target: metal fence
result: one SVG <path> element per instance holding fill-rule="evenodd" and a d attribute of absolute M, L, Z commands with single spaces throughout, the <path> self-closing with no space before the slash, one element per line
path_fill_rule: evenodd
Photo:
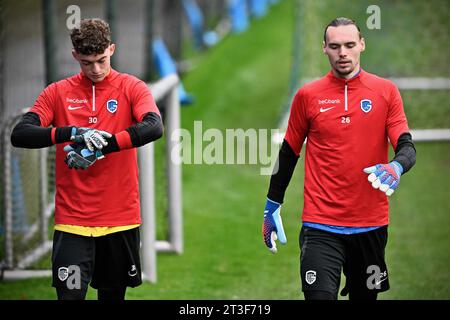
<path fill-rule="evenodd" d="M 40 265 L 49 266 L 49 260 L 45 257 L 51 252 L 52 244 L 51 238 L 54 206 L 55 184 L 55 147 L 34 150 L 11 147 L 10 139 L 11 131 L 23 113 L 13 116 L 2 125 L 1 137 L 3 146 L 1 154 L 1 175 L 3 214 L 0 224 L 0 238 L 3 244 L 0 253 L 2 278 L 11 279 L 38 276 L 50 276 L 51 270 L 41 270 Z M 169 227 L 167 240 L 156 240 L 155 184 L 154 147 L 152 143 L 139 148 L 139 159 L 142 226 L 142 240 L 141 244 L 143 272 L 144 279 L 153 282 L 157 280 L 156 251 L 183 253 L 183 245 L 181 186 L 181 167 L 178 161 L 172 161 L 173 152 L 180 140 L 175 131 L 180 127 L 180 107 L 177 88 L 180 79 L 174 73 L 149 86 L 156 101 L 165 104 L 164 115 L 167 181 L 168 221 Z"/>
<path fill-rule="evenodd" d="M 3 144 L 2 155 L 2 179 L 4 216 L 0 235 L 5 244 L 2 264 L 4 268 L 10 269 L 15 267 L 23 269 L 28 267 L 48 251 L 48 219 L 52 214 L 54 206 L 53 198 L 54 194 L 54 160 L 55 148 L 51 148 L 39 150 L 32 150 L 13 148 L 9 139 L 12 128 L 21 116 L 14 116 L 3 125 L 2 140 Z"/>
<path fill-rule="evenodd" d="M 164 120 L 166 143 L 166 156 L 165 160 L 167 173 L 167 196 L 169 228 L 168 234 L 169 240 L 156 240 L 155 180 L 154 165 L 154 152 L 152 143 L 142 147 L 139 150 L 140 187 L 141 201 L 141 209 L 143 222 L 142 235 L 142 252 L 143 274 L 144 278 L 152 282 L 156 282 L 157 278 L 156 251 L 172 252 L 180 254 L 183 252 L 183 238 L 181 168 L 181 162 L 171 158 L 179 155 L 171 151 L 180 149 L 176 146 L 180 143 L 180 138 L 176 131 L 180 128 L 180 105 L 177 88 L 178 88 L 179 79 L 177 75 L 173 74 L 157 82 L 151 89 L 156 101 L 165 100 L 165 122 Z"/>

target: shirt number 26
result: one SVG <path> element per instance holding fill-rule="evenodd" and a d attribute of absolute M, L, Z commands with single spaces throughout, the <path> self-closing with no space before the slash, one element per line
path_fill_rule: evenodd
<path fill-rule="evenodd" d="M 342 116 L 341 119 L 341 123 L 344 124 L 349 124 L 350 122 L 350 117 Z"/>

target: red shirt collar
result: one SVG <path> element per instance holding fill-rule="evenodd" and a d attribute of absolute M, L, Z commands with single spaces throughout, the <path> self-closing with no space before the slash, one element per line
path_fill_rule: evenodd
<path fill-rule="evenodd" d="M 330 80 L 345 84 L 346 83 L 350 83 L 358 80 L 365 76 L 366 73 L 361 67 L 360 70 L 356 75 L 349 79 L 346 79 L 335 76 L 331 70 L 328 72 L 327 76 Z"/>
<path fill-rule="evenodd" d="M 95 83 L 96 86 L 101 86 L 109 84 L 119 75 L 119 72 L 118 72 L 112 68 L 111 69 L 108 75 L 100 82 Z M 89 78 L 85 76 L 85 74 L 81 71 L 78 75 L 82 84 L 84 84 L 88 86 L 92 86 L 94 83 Z"/>

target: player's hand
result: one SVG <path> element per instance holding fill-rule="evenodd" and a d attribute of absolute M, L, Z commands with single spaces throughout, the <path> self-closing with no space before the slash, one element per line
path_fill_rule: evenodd
<path fill-rule="evenodd" d="M 100 150 L 90 151 L 84 144 L 78 143 L 74 144 L 68 145 L 64 147 L 64 151 L 68 153 L 67 154 L 65 160 L 66 163 L 70 169 L 74 168 L 75 169 L 86 169 L 94 164 L 97 159 L 102 159 L 104 157 Z"/>
<path fill-rule="evenodd" d="M 108 143 L 105 138 L 111 138 L 113 135 L 107 132 L 94 129 L 78 127 L 72 127 L 71 137 L 70 140 L 77 143 L 85 143 L 86 147 L 92 152 L 96 150 L 100 150 L 104 147 L 108 145 Z"/>
<path fill-rule="evenodd" d="M 277 249 L 275 241 L 278 239 L 284 245 L 287 241 L 285 233 L 283 227 L 281 216 L 280 217 L 281 204 L 280 204 L 269 199 L 267 199 L 266 206 L 264 212 L 264 221 L 262 227 L 263 238 L 266 245 L 272 253 L 276 253 Z"/>
<path fill-rule="evenodd" d="M 372 183 L 372 187 L 379 190 L 383 192 L 388 196 L 391 196 L 397 188 L 399 184 L 401 175 L 403 172 L 403 168 L 401 164 L 396 161 L 393 161 L 387 164 L 379 164 L 369 167 L 365 168 L 363 171 L 368 174 L 368 181 Z"/>

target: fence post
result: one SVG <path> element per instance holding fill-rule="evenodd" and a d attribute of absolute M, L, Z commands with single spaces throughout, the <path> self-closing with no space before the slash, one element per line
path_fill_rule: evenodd
<path fill-rule="evenodd" d="M 182 8 L 181 1 L 177 0 L 167 0 L 165 1 L 161 1 L 162 7 L 162 13 L 164 17 L 162 20 L 163 29 L 162 30 L 162 37 L 167 44 L 169 51 L 174 58 L 177 62 L 181 57 L 182 43 L 183 39 L 182 38 Z"/>
<path fill-rule="evenodd" d="M 155 8 L 154 4 L 154 0 L 145 0 L 145 17 L 146 17 L 144 22 L 145 26 L 144 53 L 144 81 L 150 81 L 154 79 L 155 73 L 153 62 L 153 51 L 152 47 L 154 30 L 154 12 Z"/>
<path fill-rule="evenodd" d="M 57 55 L 56 32 L 56 5 L 54 0 L 43 0 L 43 15 L 44 35 L 45 65 L 45 69 L 46 83 L 47 85 L 56 81 L 58 77 L 58 72 L 56 59 Z"/>
<path fill-rule="evenodd" d="M 105 6 L 106 18 L 110 28 L 112 36 L 112 42 L 115 43 L 115 39 L 117 39 L 117 36 L 115 36 L 118 31 L 117 24 L 117 1 L 115 0 L 106 0 L 105 2 Z M 111 58 L 111 64 L 115 69 L 117 66 L 117 59 L 115 54 Z"/>
<path fill-rule="evenodd" d="M 141 250 L 142 262 L 142 271 L 145 278 L 151 282 L 156 282 L 157 276 L 156 253 L 158 249 L 156 238 L 156 221 L 155 198 L 155 174 L 154 151 L 153 142 L 143 146 L 138 149 L 139 159 L 139 192 L 141 196 L 142 236 L 142 246 Z M 168 113 L 166 123 L 166 136 L 170 134 L 171 130 L 179 128 L 179 112 L 180 104 L 178 98 L 178 86 L 179 80 L 177 74 L 172 74 L 162 79 L 149 87 L 156 102 L 160 101 L 167 96 L 169 97 L 167 103 Z M 171 150 L 170 138 L 166 145 L 166 150 Z M 170 152 L 168 155 L 167 163 L 171 164 L 170 157 Z M 181 181 L 179 181 L 178 188 L 181 188 Z M 171 201 L 171 195 L 169 194 L 169 201 Z M 175 212 L 172 208 L 169 212 Z M 177 248 L 183 248 L 179 244 Z M 170 170 L 172 176 L 174 171 Z M 178 128 L 173 126 L 178 124 Z M 180 223 L 182 219 L 177 219 Z M 178 200 L 182 197 L 177 196 Z M 181 178 L 178 171 L 178 177 Z M 169 185 L 171 183 L 169 176 Z M 169 219 L 172 218 L 169 213 Z M 172 227 L 170 231 L 172 235 Z M 179 211 L 180 216 L 182 211 Z M 175 252 L 181 252 L 180 250 Z"/>
<path fill-rule="evenodd" d="M 155 245 L 156 239 L 156 226 L 155 203 L 155 193 L 154 180 L 155 176 L 154 171 L 154 147 L 152 142 L 143 146 L 138 150 L 139 158 L 139 170 L 140 192 L 140 199 L 142 220 L 142 271 L 145 278 L 154 283 L 157 281 L 156 249 Z"/>
<path fill-rule="evenodd" d="M 5 33 L 4 29 L 6 25 L 4 22 L 4 12 L 3 3 L 0 3 L 0 43 L 3 43 L 0 47 L 0 124 L 5 124 L 4 120 L 6 119 L 6 110 L 4 94 L 4 82 L 5 80 L 3 74 L 4 67 L 5 63 L 4 59 L 5 59 L 4 51 L 5 45 Z"/>
<path fill-rule="evenodd" d="M 9 140 L 9 130 L 11 123 L 10 121 L 5 121 L 5 126 L 2 133 L 3 145 L 3 162 L 3 183 L 4 197 L 5 231 L 5 268 L 12 268 L 14 263 L 13 258 L 13 241 L 12 234 L 13 230 L 12 211 L 11 183 L 11 171 L 10 167 L 11 163 L 11 149 L 12 147 Z"/>
<path fill-rule="evenodd" d="M 40 236 L 43 243 L 45 243 L 48 239 L 48 223 L 46 213 L 47 208 L 48 192 L 48 169 L 47 165 L 48 155 L 48 148 L 43 148 L 39 150 L 40 172 L 40 203 Z"/>
<path fill-rule="evenodd" d="M 177 88 L 175 87 L 169 94 L 167 97 L 167 107 L 165 128 L 166 132 L 166 164 L 168 179 L 168 212 L 170 224 L 170 242 L 173 246 L 174 251 L 179 254 L 183 252 L 183 233 L 182 210 L 181 179 L 181 164 L 179 159 L 172 159 L 173 154 L 171 150 L 179 150 L 178 145 L 180 142 L 179 134 L 175 134 L 180 127 L 180 105 Z M 178 158 L 179 154 L 176 155 Z"/>

